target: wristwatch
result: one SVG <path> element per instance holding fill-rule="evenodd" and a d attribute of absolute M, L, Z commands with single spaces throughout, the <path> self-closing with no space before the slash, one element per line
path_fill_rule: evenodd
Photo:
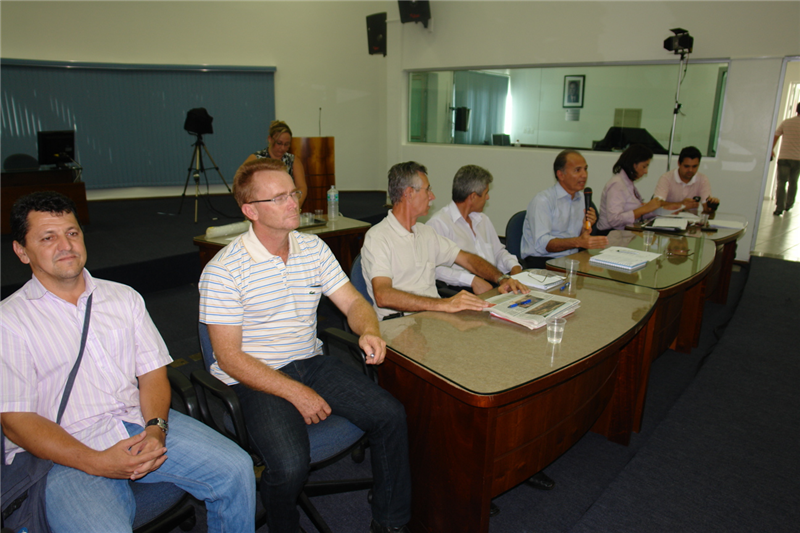
<path fill-rule="evenodd" d="M 167 435 L 169 430 L 169 425 L 167 420 L 160 418 L 154 418 L 147 422 L 145 427 L 153 426 L 153 425 L 157 426 L 162 430 L 165 435 Z"/>
<path fill-rule="evenodd" d="M 497 279 L 495 283 L 496 285 L 500 285 L 504 280 L 508 279 L 512 279 L 512 276 L 511 276 L 507 274 L 504 274 L 497 278 Z"/>

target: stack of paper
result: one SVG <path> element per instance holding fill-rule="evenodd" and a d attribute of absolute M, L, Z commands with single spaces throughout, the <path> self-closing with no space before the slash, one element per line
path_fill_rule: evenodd
<path fill-rule="evenodd" d="M 651 226 L 654 229 L 674 231 L 685 231 L 689 222 L 688 218 L 679 217 L 657 217 Z"/>
<path fill-rule="evenodd" d="M 595 265 L 609 267 L 622 270 L 628 272 L 632 272 L 644 268 L 648 262 L 658 258 L 661 254 L 652 252 L 648 252 L 620 247 L 611 247 L 604 250 L 599 254 L 592 257 L 589 262 Z"/>
<path fill-rule="evenodd" d="M 512 278 L 529 287 L 546 291 L 562 284 L 566 278 L 553 272 L 541 269 L 535 269 L 526 271 L 513 275 Z"/>
<path fill-rule="evenodd" d="M 725 220 L 719 220 L 715 219 L 713 220 L 709 220 L 709 226 L 719 228 L 742 229 L 746 226 L 744 222 Z"/>

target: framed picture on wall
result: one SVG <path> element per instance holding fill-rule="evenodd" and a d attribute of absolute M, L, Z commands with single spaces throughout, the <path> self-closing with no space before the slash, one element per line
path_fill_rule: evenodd
<path fill-rule="evenodd" d="M 563 101 L 562 108 L 583 108 L 584 96 L 584 89 L 585 75 L 566 75 L 564 78 Z"/>

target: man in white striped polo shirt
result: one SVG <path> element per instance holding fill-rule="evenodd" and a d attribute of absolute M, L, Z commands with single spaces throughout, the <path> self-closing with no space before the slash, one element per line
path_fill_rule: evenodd
<path fill-rule="evenodd" d="M 46 476 L 46 517 L 52 532 L 100 533 L 131 531 L 136 507 L 128 479 L 144 483 L 171 482 L 206 502 L 209 531 L 246 533 L 254 531 L 255 495 L 251 458 L 236 444 L 200 422 L 170 409 L 170 388 L 165 365 L 171 361 L 167 348 L 146 310 L 142 297 L 128 286 L 93 278 L 84 267 L 87 256 L 73 201 L 55 192 L 38 192 L 17 200 L 11 214 L 14 252 L 32 269 L 33 278 L 0 304 L 0 408 L 4 435 L 13 443 L 6 448 L 5 464 L 11 465 L 22 450 L 55 463 Z M 80 351 L 84 321 L 89 320 L 85 347 L 60 424 L 56 422 L 66 383 Z"/>
<path fill-rule="evenodd" d="M 219 252 L 206 266 L 200 280 L 200 321 L 207 324 L 216 360 L 211 372 L 234 389 L 241 400 L 250 437 L 267 466 L 261 478 L 261 493 L 270 533 L 296 533 L 299 529 L 299 513 L 295 504 L 307 478 L 309 465 L 309 443 L 306 425 L 318 423 L 333 413 L 350 420 L 369 435 L 374 480 L 371 533 L 405 531 L 410 515 L 410 479 L 404 407 L 385 390 L 334 357 L 321 356 L 321 342 L 316 338 L 317 308 L 323 293 L 345 314 L 371 364 L 381 364 L 386 352 L 374 311 L 348 280 L 327 245 L 316 236 L 295 231 L 299 224 L 299 193 L 281 161 L 262 159 L 242 165 L 234 179 L 234 195 L 245 216 L 251 221 L 250 229 Z"/>

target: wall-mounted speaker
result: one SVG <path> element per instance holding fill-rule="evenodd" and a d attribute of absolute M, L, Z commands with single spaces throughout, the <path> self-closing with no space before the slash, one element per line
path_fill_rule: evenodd
<path fill-rule="evenodd" d="M 430 8 L 430 4 L 428 0 L 398 0 L 398 2 L 400 17 L 402 23 L 415 22 L 419 22 L 423 24 L 426 29 L 428 26 L 428 22 L 431 17 Z"/>
<path fill-rule="evenodd" d="M 387 52 L 386 43 L 386 38 L 387 24 L 386 26 L 387 12 L 370 15 L 366 17 L 367 27 L 368 46 L 370 55 L 381 54 L 385 57 Z"/>

